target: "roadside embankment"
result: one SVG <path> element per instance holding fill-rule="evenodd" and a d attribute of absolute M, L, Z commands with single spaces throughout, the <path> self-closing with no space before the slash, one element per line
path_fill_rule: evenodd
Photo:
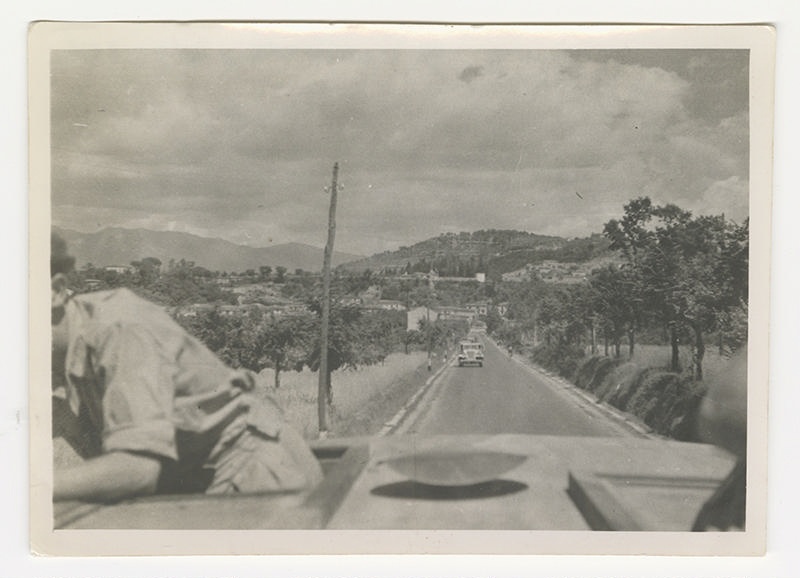
<path fill-rule="evenodd" d="M 531 357 L 533 361 L 550 370 L 555 371 L 581 389 L 593 395 L 598 401 L 613 407 L 634 417 L 654 433 L 681 441 L 698 441 L 695 421 L 699 405 L 706 392 L 706 384 L 701 381 L 694 381 L 690 374 L 671 372 L 655 361 L 652 354 L 646 354 L 626 360 L 602 356 L 583 357 L 576 352 L 567 352 L 566 360 L 555 352 L 542 347 L 532 352 Z"/>

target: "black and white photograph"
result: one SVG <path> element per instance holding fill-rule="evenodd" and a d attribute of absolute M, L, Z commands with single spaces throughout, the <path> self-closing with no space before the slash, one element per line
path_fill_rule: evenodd
<path fill-rule="evenodd" d="M 31 27 L 31 276 L 32 376 L 51 383 L 51 391 L 32 387 L 31 521 L 34 544 L 49 554 L 150 554 L 165 540 L 179 552 L 221 554 L 320 553 L 763 554 L 765 545 L 773 37 L 769 27 L 573 27 L 405 25 L 40 23 Z M 113 530 L 127 539 L 97 540 L 97 530 Z M 48 257 L 51 309 L 44 310 Z M 199 537 L 233 537 L 200 546 Z"/>

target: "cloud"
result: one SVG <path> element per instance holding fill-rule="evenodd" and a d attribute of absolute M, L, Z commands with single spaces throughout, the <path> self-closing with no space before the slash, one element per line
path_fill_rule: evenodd
<path fill-rule="evenodd" d="M 723 214 L 728 218 L 741 223 L 749 216 L 749 183 L 736 176 L 711 184 L 689 208 L 696 214 L 713 215 Z"/>
<path fill-rule="evenodd" d="M 741 66 L 740 60 L 714 68 L 721 56 L 703 53 L 689 66 L 649 55 L 650 61 L 606 57 L 587 58 L 561 51 L 425 51 L 125 50 L 121 51 L 60 51 L 53 56 L 53 217 L 60 225 L 86 228 L 101 223 L 120 226 L 174 227 L 256 245 L 289 241 L 324 243 L 328 198 L 324 192 L 334 160 L 340 162 L 340 249 L 365 253 L 411 243 L 442 232 L 497 227 L 570 235 L 589 234 L 620 213 L 626 200 L 642 194 L 692 207 L 726 200 L 709 192 L 718 183 L 748 182 L 748 113 L 725 98 L 728 114 L 700 114 L 698 89 L 710 94 L 710 80 L 700 83 L 695 77 Z"/>
<path fill-rule="evenodd" d="M 479 77 L 483 75 L 483 68 L 480 66 L 468 66 L 462 70 L 458 77 L 462 82 L 469 83 Z"/>

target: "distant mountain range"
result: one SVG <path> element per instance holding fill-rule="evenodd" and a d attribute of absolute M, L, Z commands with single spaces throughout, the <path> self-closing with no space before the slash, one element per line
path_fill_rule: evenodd
<path fill-rule="evenodd" d="M 123 265 L 149 257 L 156 257 L 166 265 L 172 258 L 176 261 L 184 259 L 213 271 L 241 272 L 251 269 L 257 270 L 260 266 L 285 267 L 290 271 L 301 269 L 308 271 L 318 271 L 322 269 L 323 249 L 299 243 L 289 243 L 259 248 L 240 245 L 216 238 L 207 238 L 187 233 L 139 229 L 107 228 L 94 233 L 83 233 L 56 227 L 52 228 L 66 240 L 71 254 L 76 257 L 76 266 L 81 267 L 89 263 L 96 266 Z M 363 258 L 362 255 L 334 252 L 331 262 L 334 266 Z"/>
<path fill-rule="evenodd" d="M 563 262 L 584 263 L 611 255 L 607 239 L 598 234 L 583 238 L 568 239 L 512 230 L 484 230 L 475 232 L 447 233 L 412 245 L 366 257 L 362 255 L 334 252 L 332 264 L 344 270 L 355 272 L 368 269 L 395 273 L 436 270 L 440 275 L 470 277 L 479 271 L 497 280 L 504 274 L 549 260 Z M 299 243 L 290 243 L 258 248 L 236 244 L 216 238 L 208 238 L 186 233 L 140 229 L 107 228 L 94 233 L 84 233 L 53 227 L 66 240 L 79 268 L 90 263 L 96 266 L 123 265 L 149 257 L 156 257 L 165 264 L 183 259 L 213 271 L 240 272 L 265 266 L 281 266 L 292 272 L 297 269 L 318 272 L 322 269 L 323 249 Z"/>

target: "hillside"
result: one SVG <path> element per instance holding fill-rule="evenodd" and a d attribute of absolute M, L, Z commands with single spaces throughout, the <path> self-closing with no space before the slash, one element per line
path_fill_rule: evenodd
<path fill-rule="evenodd" d="M 582 270 L 601 265 L 613 257 L 609 247 L 609 242 L 603 235 L 593 234 L 589 237 L 564 240 L 560 246 L 548 246 L 544 245 L 516 248 L 496 255 L 490 262 L 487 269 L 487 275 L 497 277 L 533 266 L 536 270 L 538 265 L 551 262 L 581 264 L 585 266 L 577 268 Z"/>
<path fill-rule="evenodd" d="M 550 261 L 583 263 L 608 255 L 608 242 L 602 235 L 594 234 L 587 238 L 569 239 L 511 230 L 482 230 L 477 232 L 447 233 L 395 251 L 388 251 L 366 258 L 345 263 L 340 269 L 351 271 L 373 270 L 400 273 L 426 272 L 432 268 L 442 276 L 452 276 L 469 277 L 482 271 L 492 278 L 500 278 L 503 274 L 520 270 L 529 265 Z"/>
<path fill-rule="evenodd" d="M 185 259 L 213 271 L 240 272 L 266 265 L 273 267 L 282 266 L 291 271 L 298 269 L 309 271 L 320 271 L 323 259 L 323 249 L 297 243 L 289 243 L 259 248 L 240 245 L 219 239 L 202 237 L 185 233 L 139 229 L 107 228 L 95 233 L 84 233 L 53 227 L 67 242 L 71 252 L 76 258 L 77 268 L 90 263 L 96 266 L 115 265 L 126 265 L 146 257 L 156 257 L 166 264 L 172 259 L 176 260 Z M 334 252 L 332 259 L 334 266 L 362 257 L 345 253 Z"/>
<path fill-rule="evenodd" d="M 562 238 L 538 235 L 526 232 L 506 230 L 482 230 L 475 232 L 448 233 L 393 251 L 387 251 L 364 259 L 348 262 L 341 269 L 355 271 L 368 269 L 375 270 L 413 270 L 427 271 L 431 266 L 444 275 L 457 275 L 464 272 L 456 270 L 461 266 L 469 265 L 484 271 L 487 263 L 492 257 L 516 250 L 535 247 L 553 249 L 561 247 L 566 241 Z"/>

